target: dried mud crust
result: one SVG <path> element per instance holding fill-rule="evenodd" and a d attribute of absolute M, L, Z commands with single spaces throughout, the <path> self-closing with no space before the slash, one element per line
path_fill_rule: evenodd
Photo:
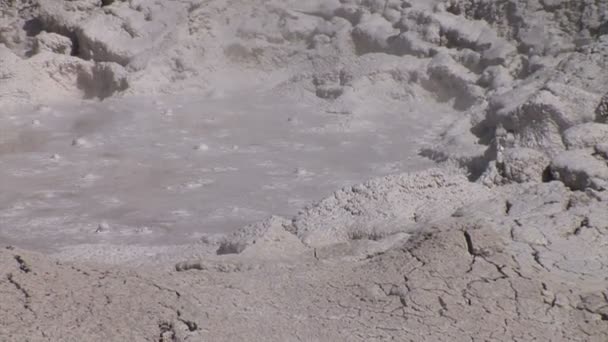
<path fill-rule="evenodd" d="M 77 341 L 88 340 L 95 341 L 112 340 L 159 341 L 159 336 L 167 336 L 169 328 L 174 339 L 170 341 L 180 340 L 195 330 L 196 325 L 186 318 L 188 302 L 182 302 L 180 293 L 165 287 L 156 281 L 131 270 L 120 270 L 103 267 L 99 268 L 51 260 L 47 257 L 11 247 L 0 250 L 0 293 L 4 302 L 0 310 L 0 341 Z"/>
<path fill-rule="evenodd" d="M 238 254 L 179 263 L 176 270 L 143 268 L 135 270 L 56 262 L 39 255 L 16 249 L 4 249 L 0 252 L 2 267 L 0 286 L 4 300 L 0 317 L 3 338 L 8 341 L 89 340 L 177 341 L 200 340 L 229 341 L 243 340 L 289 341 L 306 340 L 335 341 L 405 340 L 420 341 L 605 341 L 608 336 L 608 294 L 606 290 L 608 228 L 605 210 L 606 198 L 594 193 L 572 192 L 558 182 L 516 188 L 493 199 L 459 209 L 452 216 L 413 233 L 410 239 L 388 249 L 374 252 L 360 247 L 365 241 L 353 241 L 350 249 L 334 247 L 332 255 L 301 247 L 300 254 L 271 258 L 264 252 L 277 241 L 271 238 L 284 233 L 271 229 L 259 244 L 251 244 Z"/>

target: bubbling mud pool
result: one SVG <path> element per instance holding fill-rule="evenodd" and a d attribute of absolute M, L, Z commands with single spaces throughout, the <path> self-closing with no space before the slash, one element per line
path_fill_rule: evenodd
<path fill-rule="evenodd" d="M 439 105 L 416 110 L 397 107 L 348 115 L 322 112 L 310 105 L 298 104 L 297 100 L 250 92 L 213 98 L 177 97 L 135 98 L 45 106 L 5 116 L 1 126 L 5 131 L 0 142 L 0 235 L 4 241 L 39 250 L 50 250 L 71 245 L 95 243 L 155 245 L 187 243 L 207 234 L 226 233 L 274 214 L 289 216 L 307 204 L 341 187 L 358 183 L 371 177 L 404 171 L 415 171 L 429 167 L 433 163 L 417 155 L 419 147 L 451 118 L 451 107 Z"/>

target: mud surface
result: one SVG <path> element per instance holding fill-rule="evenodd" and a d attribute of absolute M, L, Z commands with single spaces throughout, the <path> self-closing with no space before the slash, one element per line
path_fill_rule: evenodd
<path fill-rule="evenodd" d="M 26 0 L 0 2 L 0 244 L 0 341 L 243 341 L 608 341 L 608 68 L 608 5 L 602 1 L 497 0 L 267 1 L 169 1 Z"/>

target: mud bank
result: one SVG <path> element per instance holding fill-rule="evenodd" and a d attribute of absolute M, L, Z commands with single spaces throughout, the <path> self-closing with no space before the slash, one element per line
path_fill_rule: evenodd
<path fill-rule="evenodd" d="M 323 130 L 350 134 L 387 117 L 378 112 L 418 113 L 443 111 L 418 142 L 419 156 L 436 162 L 435 168 L 414 172 L 398 172 L 341 189 L 287 217 L 273 216 L 227 234 L 203 234 L 187 245 L 148 246 L 136 243 L 77 243 L 51 256 L 9 245 L 0 252 L 0 291 L 4 304 L 0 306 L 0 340 L 63 341 L 131 340 L 136 341 L 237 341 L 241 340 L 312 341 L 606 341 L 608 337 L 608 194 L 608 5 L 598 1 L 499 0 L 397 1 L 200 1 L 81 1 L 3 1 L 0 40 L 0 105 L 13 110 L 74 100 L 101 101 L 163 95 L 223 97 L 240 90 L 253 88 L 291 99 L 337 119 Z M 411 116 L 415 128 L 425 117 Z"/>

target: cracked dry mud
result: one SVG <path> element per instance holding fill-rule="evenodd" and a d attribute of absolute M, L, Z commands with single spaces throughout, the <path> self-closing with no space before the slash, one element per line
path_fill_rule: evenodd
<path fill-rule="evenodd" d="M 198 1 L 0 0 L 0 163 L 2 179 L 0 191 L 0 279 L 0 341 L 559 341 L 608 342 L 608 2 L 597 0 L 436 0 Z M 224 202 L 227 192 L 206 193 L 210 180 L 199 175 L 233 173 L 226 183 L 265 190 L 250 198 L 237 191 L 248 226 L 219 234 L 193 222 L 210 222 L 196 208 Z M 277 215 L 258 221 L 260 197 L 283 209 L 277 190 L 289 193 L 310 181 L 319 189 L 345 179 L 366 163 L 374 163 L 374 179 L 342 188 L 286 218 Z M 329 178 L 299 167 L 291 184 L 270 148 L 324 165 Z M 248 135 L 265 135 L 243 151 L 218 146 L 233 130 L 246 145 Z M 248 166 L 258 157 L 270 183 L 257 184 Z M 247 107 L 248 122 L 220 109 L 235 100 L 243 101 L 223 109 Z M 354 144 L 356 162 L 330 164 Z M 170 220 L 164 220 L 168 204 L 189 205 Z M 177 170 L 187 152 L 201 159 Z M 218 112 L 202 119 L 199 106 Z M 296 102 L 310 110 L 294 116 Z M 169 193 L 149 184 L 169 183 Z M 94 221 L 110 213 L 110 223 Z M 217 216 L 229 216 L 229 210 L 219 208 Z M 199 140 L 215 136 L 217 145 Z M 139 177 L 145 163 L 149 177 Z M 153 222 L 143 228 L 134 222 Z M 159 229 L 154 222 L 170 222 Z"/>
<path fill-rule="evenodd" d="M 341 340 L 482 341 L 605 341 L 608 337 L 608 297 L 606 282 L 608 228 L 604 202 L 589 194 L 571 192 L 558 182 L 511 189 L 492 200 L 463 207 L 454 214 L 413 233 L 407 241 L 386 250 L 373 248 L 377 241 L 364 241 L 350 249 L 330 254 L 301 247 L 301 253 L 279 259 L 259 256 L 283 243 L 299 243 L 282 241 L 280 229 L 270 229 L 259 242 L 245 249 L 246 259 L 238 256 L 213 257 L 178 265 L 178 271 L 163 269 L 123 269 L 119 267 L 87 266 L 56 262 L 37 254 L 16 249 L 2 249 L 2 296 L 3 335 L 14 339 L 78 341 L 87 336 L 93 340 L 174 341 L 231 341 L 239 339 L 289 341 Z"/>

